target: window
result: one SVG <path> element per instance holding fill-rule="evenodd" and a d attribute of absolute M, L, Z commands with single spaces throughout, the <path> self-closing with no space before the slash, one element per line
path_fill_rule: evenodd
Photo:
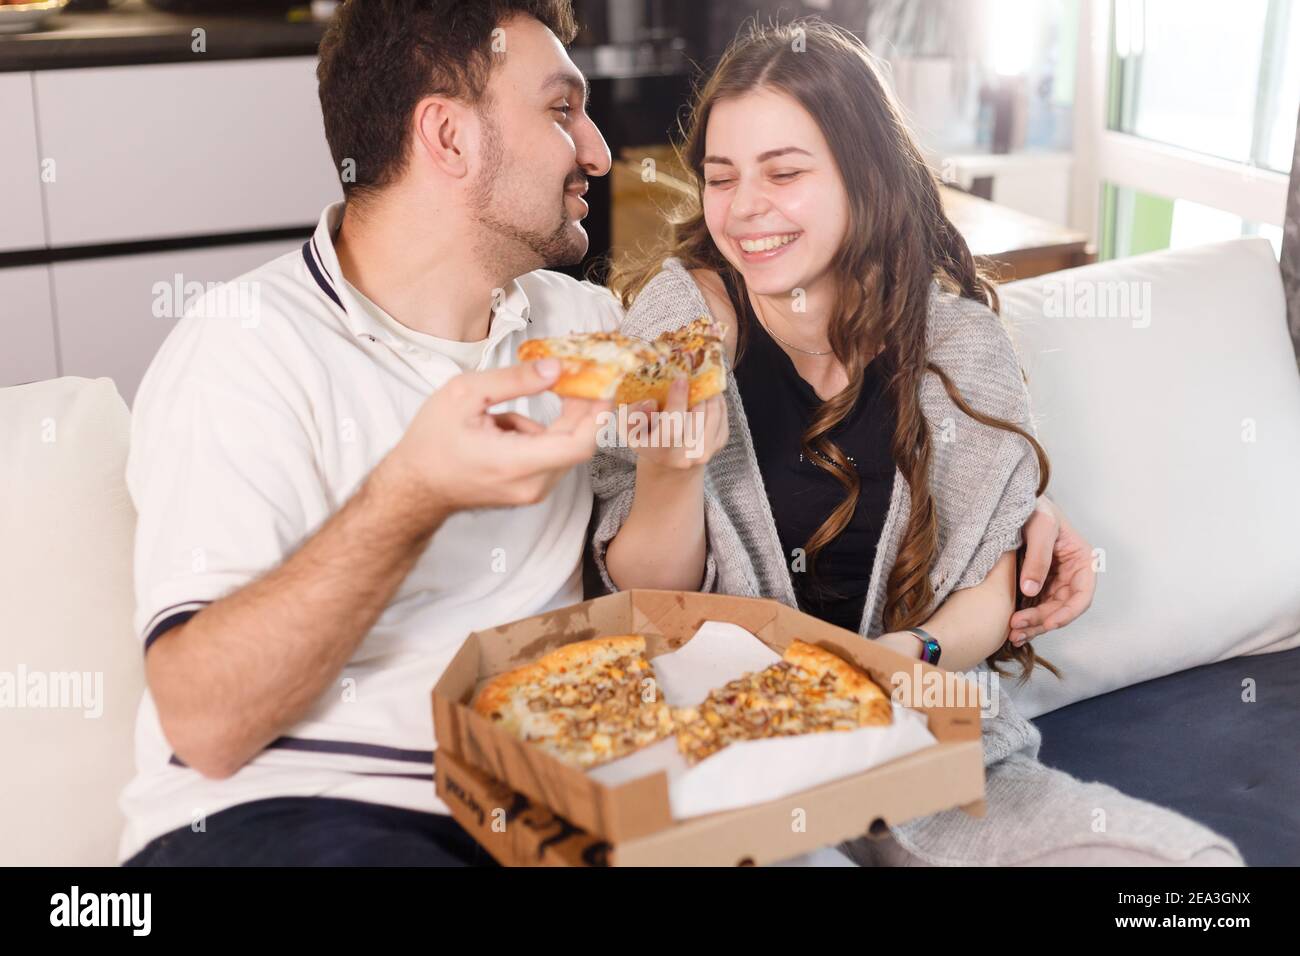
<path fill-rule="evenodd" d="M 1292 12 L 1292 0 L 1237 0 L 1229 5 L 1219 0 L 1116 0 L 1112 36 L 1113 65 L 1109 128 L 1238 163 L 1256 165 L 1284 173 L 1290 169 L 1297 114 L 1300 110 L 1300 12 Z"/>
<path fill-rule="evenodd" d="M 1105 41 L 1093 47 L 1092 81 L 1096 99 L 1094 179 L 1082 188 L 1100 199 L 1095 232 L 1103 258 L 1249 235 L 1263 235 L 1279 250 L 1300 100 L 1300 8 L 1293 0 L 1093 0 L 1094 28 Z"/>
<path fill-rule="evenodd" d="M 1197 245 L 1246 236 L 1261 236 L 1269 240 L 1276 256 L 1280 256 L 1283 231 L 1279 226 L 1251 221 L 1225 211 L 1184 199 L 1172 199 L 1108 183 L 1104 187 L 1099 256 L 1104 259 L 1124 257 L 1157 250 Z"/>

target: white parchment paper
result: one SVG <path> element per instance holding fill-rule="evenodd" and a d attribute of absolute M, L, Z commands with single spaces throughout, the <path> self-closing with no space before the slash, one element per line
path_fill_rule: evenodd
<path fill-rule="evenodd" d="M 691 768 L 679 753 L 673 736 L 633 754 L 590 770 L 589 775 L 607 785 L 615 785 L 662 770 L 668 774 L 671 812 L 677 820 L 766 802 L 871 768 L 938 743 L 927 727 L 925 715 L 893 703 L 893 725 L 734 743 Z M 658 689 L 671 707 L 692 706 L 704 700 L 709 691 L 749 672 L 762 670 L 781 657 L 742 627 L 724 622 L 705 622 L 682 649 L 653 659 Z"/>

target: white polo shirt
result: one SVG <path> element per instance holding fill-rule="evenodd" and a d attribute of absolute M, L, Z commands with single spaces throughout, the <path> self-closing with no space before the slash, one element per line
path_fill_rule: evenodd
<path fill-rule="evenodd" d="M 415 333 L 363 306 L 343 281 L 331 240 L 343 215 L 340 202 L 324 210 L 314 236 L 303 247 L 233 281 L 242 313 L 223 316 L 208 293 L 171 331 L 143 379 L 134 408 L 127 483 L 138 514 L 135 551 L 136 625 L 146 650 L 161 634 L 279 563 L 345 502 L 401 435 L 428 395 L 462 370 L 430 337 Z M 146 691 L 136 724 L 137 774 L 120 799 L 128 823 L 118 853 L 125 860 L 156 836 L 239 803 L 276 796 L 311 795 L 356 799 L 432 812 L 449 812 L 433 793 L 431 688 L 469 632 L 581 601 L 581 558 L 592 502 L 586 467 L 580 465 L 563 478 L 544 502 L 526 508 L 482 510 L 458 514 L 444 524 L 345 668 L 306 716 L 228 780 L 209 780 L 178 762 L 163 734 L 151 696 Z M 623 313 L 607 289 L 539 270 L 521 277 L 504 290 L 477 368 L 508 366 L 526 338 L 617 328 Z M 546 424 L 559 414 L 560 400 L 549 393 L 508 403 L 510 408 Z"/>

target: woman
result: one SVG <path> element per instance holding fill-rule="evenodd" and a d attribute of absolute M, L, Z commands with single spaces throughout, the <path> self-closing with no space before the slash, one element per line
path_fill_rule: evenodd
<path fill-rule="evenodd" d="M 756 27 L 733 44 L 697 97 L 683 150 L 687 167 L 698 177 L 699 199 L 674 223 L 669 241 L 646 264 L 617 273 L 611 283 L 629 308 L 624 331 L 649 338 L 708 312 L 721 325 L 732 372 L 726 394 L 699 406 L 702 448 L 607 449 L 592 466 L 600 510 L 593 547 L 607 586 L 714 590 L 777 599 L 911 655 L 962 671 L 1014 660 L 1023 676 L 1046 661 L 1006 641 L 1022 527 L 1048 481 L 1048 460 L 1032 433 L 1028 396 L 1011 341 L 997 316 L 997 295 L 943 211 L 937 185 L 881 83 L 869 52 L 852 34 L 815 19 L 778 27 Z M 1241 864 L 1233 844 L 1180 815 L 1046 768 L 1037 759 L 1039 734 L 999 690 L 997 714 L 983 722 L 989 815 L 979 820 L 956 809 L 891 828 L 892 841 L 858 840 L 844 848 L 860 862 L 912 865 L 1042 863 Z M 666 410 L 685 411 L 680 382 Z"/>

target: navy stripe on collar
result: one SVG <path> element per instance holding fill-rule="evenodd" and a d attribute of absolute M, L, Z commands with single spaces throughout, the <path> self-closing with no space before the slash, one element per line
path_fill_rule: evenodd
<path fill-rule="evenodd" d="M 304 243 L 302 250 L 303 257 L 310 272 L 320 288 L 338 307 L 346 313 L 346 309 L 337 294 L 324 275 L 313 254 L 313 240 L 309 240 Z"/>
<path fill-rule="evenodd" d="M 337 291 L 333 278 L 324 262 L 314 235 L 309 238 L 311 245 L 311 250 L 317 262 L 328 285 Z"/>

